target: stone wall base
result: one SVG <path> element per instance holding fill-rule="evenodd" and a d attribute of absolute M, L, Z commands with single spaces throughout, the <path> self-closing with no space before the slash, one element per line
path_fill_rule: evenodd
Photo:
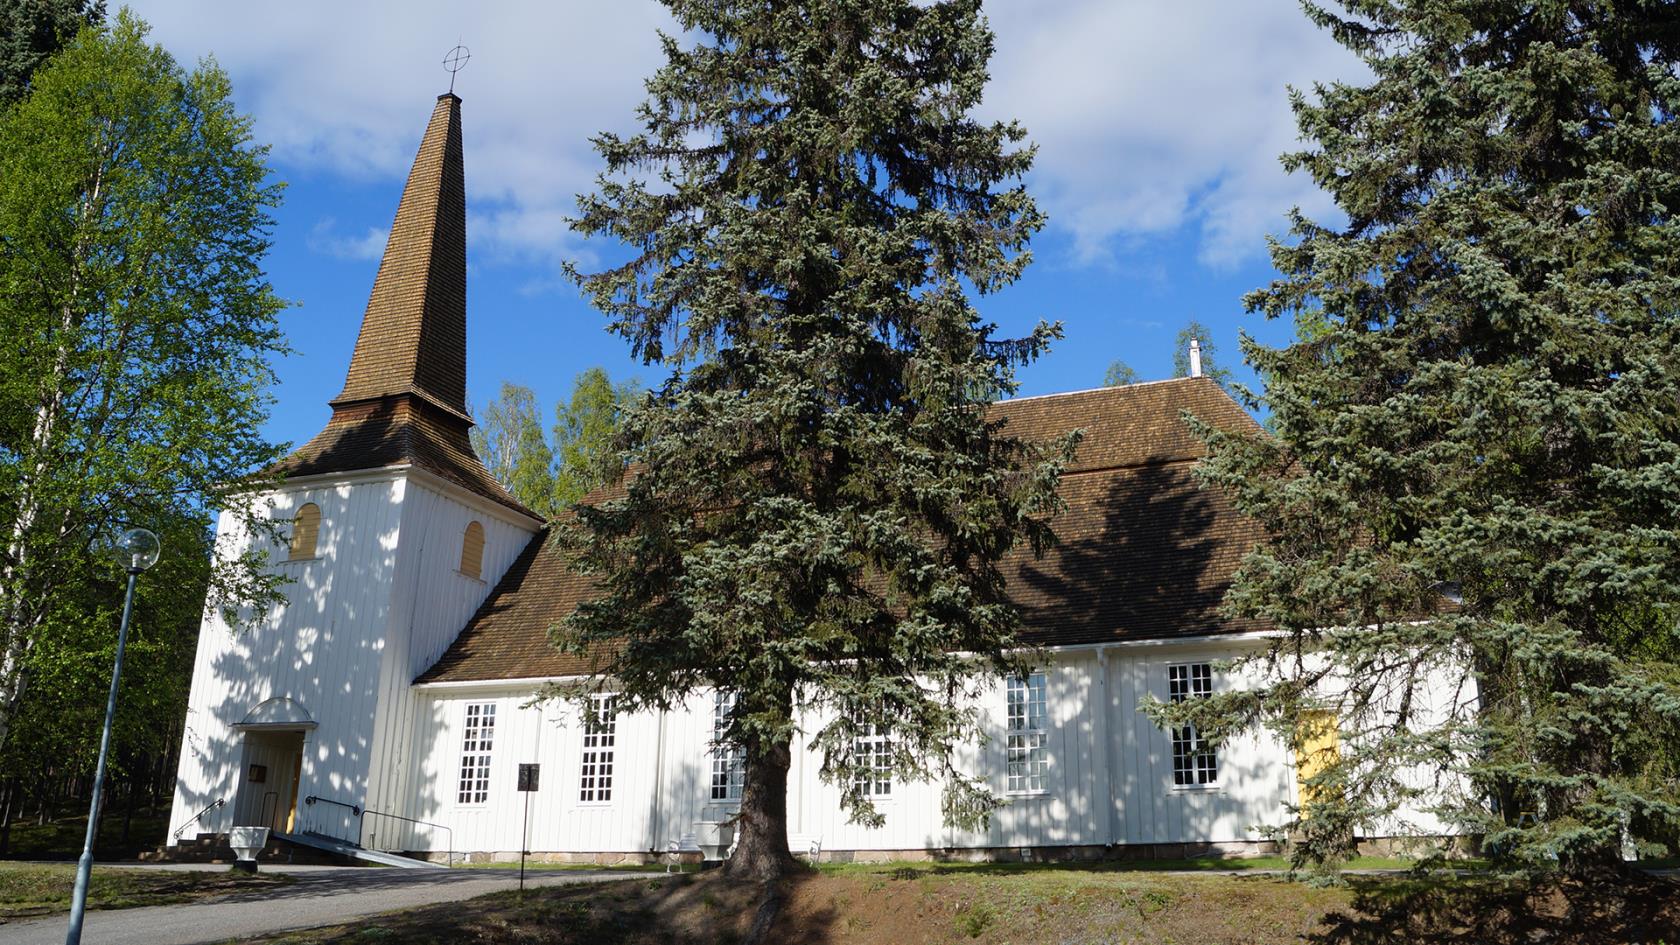
<path fill-rule="evenodd" d="M 820 862 L 843 863 L 930 862 L 1074 862 L 1111 860 L 1136 861 L 1205 858 L 1240 858 L 1279 855 L 1281 847 L 1274 841 L 1232 841 L 1220 842 L 1023 847 L 851 850 L 822 850 Z M 667 863 L 667 854 L 652 851 L 587 853 L 555 851 L 533 851 L 526 858 L 527 863 L 569 864 L 608 867 L 636 866 Z M 455 863 L 518 863 L 518 851 L 475 851 L 455 854 Z M 448 856 L 435 852 L 408 852 L 403 855 L 442 863 Z M 699 863 L 699 854 L 683 854 L 685 864 Z"/>

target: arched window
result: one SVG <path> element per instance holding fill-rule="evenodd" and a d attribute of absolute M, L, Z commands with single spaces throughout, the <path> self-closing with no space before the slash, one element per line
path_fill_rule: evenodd
<path fill-rule="evenodd" d="M 316 557 L 316 553 L 320 516 L 319 507 L 313 503 L 306 503 L 299 508 L 294 519 L 289 551 L 289 560 L 307 559 Z"/>
<path fill-rule="evenodd" d="M 459 568 L 460 573 L 477 579 L 481 576 L 482 559 L 484 543 L 484 529 L 478 521 L 472 521 L 467 525 L 463 540 Z"/>

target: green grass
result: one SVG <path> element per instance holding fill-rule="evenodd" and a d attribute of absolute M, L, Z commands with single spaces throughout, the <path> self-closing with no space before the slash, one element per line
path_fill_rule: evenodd
<path fill-rule="evenodd" d="M 228 872 L 197 872 L 121 869 L 96 865 L 91 873 L 88 901 L 89 909 L 115 909 L 190 901 L 226 894 L 288 884 L 291 878 L 273 873 L 251 875 Z M 68 864 L 0 864 L 0 920 L 68 911 L 74 882 L 75 866 Z"/>
<path fill-rule="evenodd" d="M 1288 857 L 1265 856 L 1238 858 L 1216 858 L 1042 862 L 897 861 L 876 863 L 821 863 L 816 868 L 823 874 L 844 875 L 889 874 L 900 878 L 916 874 L 937 875 L 950 873 L 1005 875 L 1046 871 L 1071 871 L 1095 873 L 1122 872 L 1250 872 L 1289 871 L 1290 865 Z M 1358 857 L 1343 865 L 1345 870 L 1408 870 L 1417 866 L 1417 861 L 1403 858 Z M 1484 865 L 1474 861 L 1463 861 L 1461 868 L 1472 869 Z"/>

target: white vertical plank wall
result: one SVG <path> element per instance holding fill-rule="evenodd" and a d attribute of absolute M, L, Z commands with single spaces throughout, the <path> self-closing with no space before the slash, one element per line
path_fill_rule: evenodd
<path fill-rule="evenodd" d="M 351 839 L 370 825 L 336 804 L 304 802 L 311 795 L 375 809 L 415 808 L 407 784 L 415 699 L 408 684 L 447 646 L 492 586 L 458 572 L 460 545 L 468 521 L 479 520 L 487 531 L 483 574 L 491 581 L 505 570 L 534 533 L 537 524 L 413 470 L 388 470 L 321 480 L 299 480 L 283 491 L 252 498 L 278 521 L 289 522 L 304 503 L 316 503 L 321 514 L 315 557 L 287 561 L 289 527 L 268 548 L 273 569 L 287 579 L 287 602 L 263 614 L 255 628 L 237 634 L 217 612 L 207 612 L 201 625 L 167 842 L 175 843 L 174 831 L 218 798 L 228 802 L 185 829 L 183 836 L 224 831 L 256 808 L 241 796 L 273 788 L 247 781 L 243 736 L 237 725 L 254 707 L 272 698 L 287 697 L 310 716 L 298 793 L 298 828 Z M 245 534 L 230 515 L 218 522 L 217 553 L 236 553 L 266 539 Z"/>

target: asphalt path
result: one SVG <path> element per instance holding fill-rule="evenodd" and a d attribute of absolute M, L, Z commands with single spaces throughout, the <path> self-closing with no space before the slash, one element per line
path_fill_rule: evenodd
<path fill-rule="evenodd" d="M 197 945 L 338 923 L 393 910 L 403 910 L 518 888 L 518 871 L 505 869 L 409 870 L 392 868 L 314 867 L 263 864 L 263 871 L 291 873 L 295 880 L 289 885 L 192 903 L 86 912 L 82 941 L 87 945 Z M 0 945 L 61 945 L 66 935 L 68 916 L 60 914 L 0 923 Z M 567 870 L 527 871 L 526 887 L 616 880 L 646 874 Z M 97 865 L 96 869 L 149 867 L 116 867 Z"/>

